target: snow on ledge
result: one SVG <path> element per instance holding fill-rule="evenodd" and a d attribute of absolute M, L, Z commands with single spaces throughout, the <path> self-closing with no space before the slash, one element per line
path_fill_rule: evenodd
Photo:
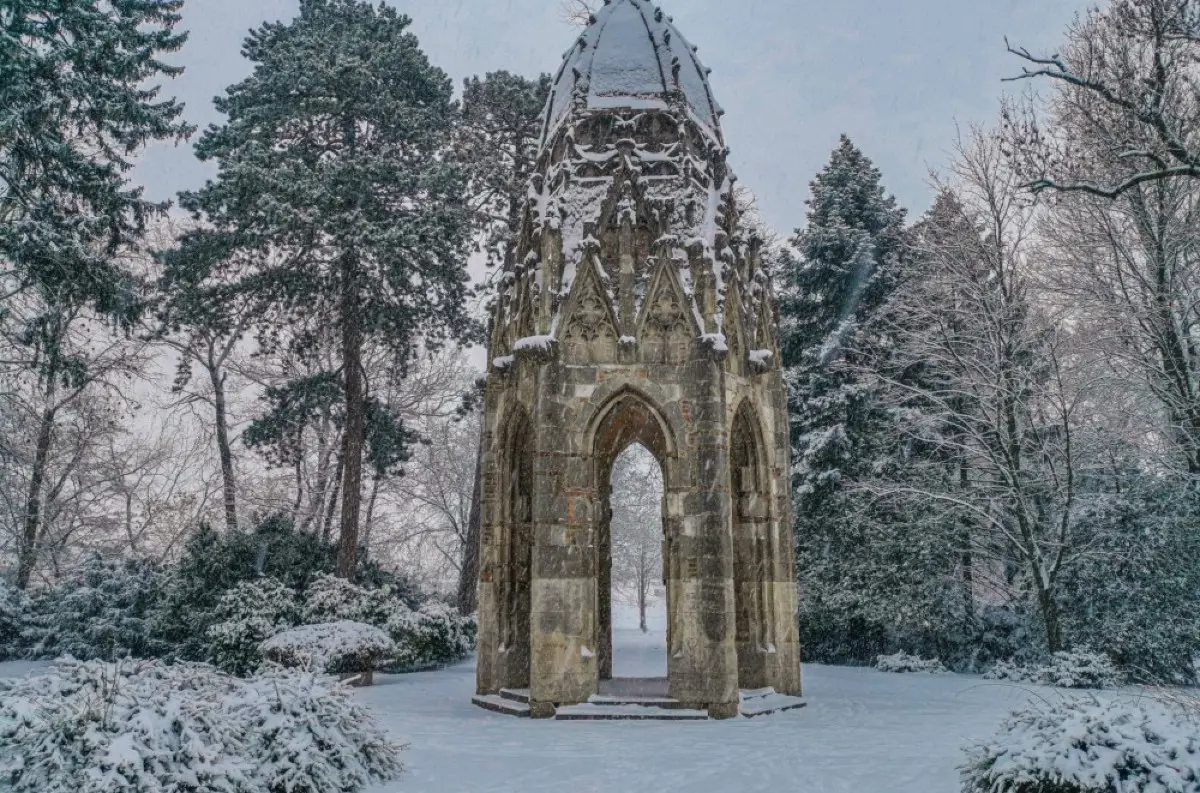
<path fill-rule="evenodd" d="M 552 349 L 556 341 L 554 337 L 549 335 L 543 335 L 541 336 L 531 336 L 520 339 L 514 344 L 513 351 L 532 350 L 548 351 Z"/>

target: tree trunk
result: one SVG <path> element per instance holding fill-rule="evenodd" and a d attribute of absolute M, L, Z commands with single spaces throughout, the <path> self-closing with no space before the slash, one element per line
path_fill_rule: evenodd
<path fill-rule="evenodd" d="M 1037 592 L 1039 605 L 1046 634 L 1047 648 L 1050 653 L 1056 653 L 1063 649 L 1062 637 L 1058 605 L 1051 591 L 1037 583 Z"/>
<path fill-rule="evenodd" d="M 357 562 L 361 496 L 362 461 L 366 427 L 364 383 L 361 357 L 362 335 L 356 262 L 353 254 L 347 253 L 342 257 L 342 291 L 343 369 L 346 418 L 345 435 L 345 452 L 343 456 L 342 505 L 337 574 L 348 580 L 353 580 Z"/>
<path fill-rule="evenodd" d="M 481 463 L 482 443 L 480 453 L 477 457 L 475 469 L 475 480 L 473 485 L 472 500 L 463 550 L 457 593 L 457 602 L 460 613 L 465 616 L 475 613 L 478 607 L 478 581 L 480 569 L 481 550 L 480 546 L 481 530 L 481 488 L 482 470 Z"/>
<path fill-rule="evenodd" d="M 51 445 L 52 433 L 55 424 L 56 410 L 48 407 L 42 414 L 26 503 L 24 530 L 18 556 L 18 568 L 16 586 L 20 591 L 28 588 L 36 563 L 41 513 L 42 488 Z"/>
<path fill-rule="evenodd" d="M 214 394 L 215 424 L 222 478 L 224 509 L 227 530 L 231 532 L 237 529 L 236 487 L 231 448 L 228 434 L 225 387 L 225 378 L 219 372 L 217 366 L 210 356 L 208 362 L 208 369 Z"/>
<path fill-rule="evenodd" d="M 381 483 L 380 477 L 376 474 L 372 479 L 371 493 L 368 500 L 367 509 L 361 540 L 361 545 L 363 549 L 363 556 L 364 560 L 369 556 L 369 552 L 374 522 L 375 509 Z"/>
<path fill-rule="evenodd" d="M 648 577 L 643 570 L 643 574 L 639 575 L 638 588 L 639 624 L 640 631 L 644 634 L 648 632 L 646 616 L 647 608 L 647 601 Z"/>
<path fill-rule="evenodd" d="M 341 481 L 344 470 L 345 455 L 343 451 L 338 457 L 335 476 L 334 479 L 335 483 L 323 522 L 321 537 L 323 541 L 327 542 L 331 536 L 333 519 L 336 510 L 340 495 Z"/>

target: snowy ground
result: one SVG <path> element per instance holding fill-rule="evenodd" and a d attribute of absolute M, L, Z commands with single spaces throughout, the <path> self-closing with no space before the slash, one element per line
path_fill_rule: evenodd
<path fill-rule="evenodd" d="M 408 770 L 397 780 L 368 793 L 518 793 L 753 793 L 760 791 L 799 793 L 952 793 L 959 790 L 957 772 L 965 739 L 991 734 L 1003 716 L 1031 696 L 1058 697 L 1052 689 L 1030 690 L 959 675 L 898 675 L 863 669 L 809 665 L 803 669 L 808 708 L 754 719 L 684 723 L 567 722 L 521 720 L 484 711 L 469 704 L 474 685 L 473 663 L 439 671 L 399 676 L 377 676 L 376 686 L 359 691 L 397 741 L 409 745 L 402 758 Z M 615 636 L 615 673 L 623 677 L 665 674 L 665 636 L 618 627 Z M 35 673 L 41 664 L 1 664 L 0 678 Z"/>

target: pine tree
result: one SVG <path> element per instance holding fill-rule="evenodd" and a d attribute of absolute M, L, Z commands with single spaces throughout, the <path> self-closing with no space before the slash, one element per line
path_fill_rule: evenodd
<path fill-rule="evenodd" d="M 477 250 L 486 254 L 488 265 L 499 273 L 515 253 L 515 243 L 520 231 L 521 215 L 536 162 L 544 108 L 549 96 L 551 77 L 546 73 L 532 80 L 502 71 L 467 79 L 464 85 L 463 116 L 460 132 L 460 154 L 470 173 L 468 185 Z M 481 495 L 480 469 L 477 464 L 471 509 L 457 591 L 457 606 L 462 614 L 472 614 L 476 609 L 480 557 L 479 552 Z"/>
<path fill-rule="evenodd" d="M 91 0 L 13 0 L 0 6 L 0 328 L 14 348 L 15 358 L 37 377 L 41 405 L 18 546 L 17 587 L 27 587 L 37 560 L 46 472 L 61 409 L 88 388 L 97 376 L 93 361 L 70 343 L 82 324 L 97 320 L 129 329 L 141 310 L 138 279 L 120 259 L 140 242 L 148 216 L 162 208 L 149 202 L 126 179 L 133 155 L 150 141 L 187 137 L 192 128 L 179 120 L 183 107 L 173 99 L 160 100 L 156 79 L 178 75 L 182 70 L 158 59 L 181 48 L 186 36 L 174 32 L 183 0 L 139 0 L 102 4 Z"/>
<path fill-rule="evenodd" d="M 196 149 L 200 159 L 218 163 L 218 178 L 182 201 L 211 226 L 185 236 L 177 262 L 200 269 L 217 296 L 249 295 L 260 309 L 260 340 L 267 349 L 282 347 L 302 356 L 327 327 L 340 334 L 340 383 L 345 414 L 340 533 L 339 574 L 352 577 L 357 553 L 363 462 L 370 396 L 361 359 L 368 342 L 393 352 L 395 366 L 403 369 L 418 349 L 474 336 L 476 329 L 463 307 L 468 288 L 465 247 L 469 219 L 463 205 L 463 177 L 446 156 L 455 119 L 451 80 L 429 62 L 408 30 L 410 19 L 388 8 L 354 0 L 301 0 L 299 17 L 288 23 L 269 23 L 250 34 L 243 51 L 255 68 L 250 78 L 229 88 L 216 105 L 229 121 L 206 131 Z"/>

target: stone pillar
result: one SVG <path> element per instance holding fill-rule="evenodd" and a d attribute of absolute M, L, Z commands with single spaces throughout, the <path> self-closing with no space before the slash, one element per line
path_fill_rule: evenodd
<path fill-rule="evenodd" d="M 531 716 L 552 717 L 555 704 L 584 702 L 595 692 L 598 679 L 596 541 L 594 522 L 597 510 L 597 492 L 580 488 L 575 480 L 585 465 L 574 445 L 575 429 L 561 395 L 565 392 L 567 372 L 557 360 L 542 366 L 538 385 L 536 418 L 544 441 L 534 467 L 534 534 L 532 608 Z"/>
<path fill-rule="evenodd" d="M 495 540 L 498 533 L 497 491 L 499 460 L 500 456 L 494 447 L 502 388 L 496 380 L 488 385 L 485 398 L 481 452 L 480 580 L 479 585 L 477 651 L 477 694 L 496 694 L 505 685 L 500 655 L 500 640 L 499 633 L 502 605 L 499 589 L 504 572 L 504 560 L 499 557 Z"/>
<path fill-rule="evenodd" d="M 771 464 L 771 505 L 769 530 L 774 546 L 768 577 L 768 594 L 773 606 L 773 633 L 776 652 L 772 658 L 773 668 L 768 668 L 768 681 L 779 693 L 797 696 L 802 695 L 801 660 L 797 618 L 798 602 L 793 511 L 791 496 L 791 477 L 790 443 L 786 395 L 781 372 L 775 369 L 767 378 L 772 407 L 768 417 L 771 425 L 768 440 Z"/>
<path fill-rule="evenodd" d="M 679 566 L 672 588 L 676 620 L 672 633 L 672 663 L 669 685 L 670 695 L 686 704 L 707 706 L 712 717 L 723 718 L 738 715 L 737 663 L 734 641 L 734 606 L 729 461 L 723 388 L 723 366 L 717 356 L 702 357 L 690 363 L 684 415 L 692 445 L 683 459 L 691 468 L 692 489 L 683 496 L 682 519 L 675 552 Z"/>

